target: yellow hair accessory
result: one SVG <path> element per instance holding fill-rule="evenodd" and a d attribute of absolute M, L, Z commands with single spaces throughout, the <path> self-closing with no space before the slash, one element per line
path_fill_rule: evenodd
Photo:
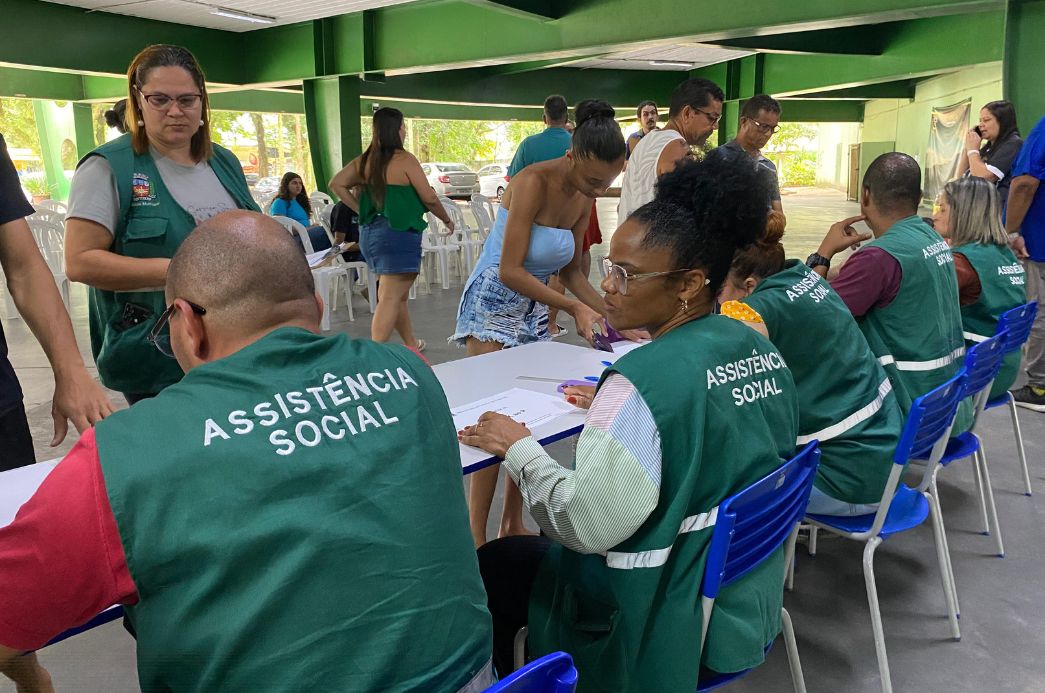
<path fill-rule="evenodd" d="M 760 314 L 748 305 L 739 301 L 731 300 L 721 305 L 721 314 L 737 320 L 754 323 L 765 323 Z"/>

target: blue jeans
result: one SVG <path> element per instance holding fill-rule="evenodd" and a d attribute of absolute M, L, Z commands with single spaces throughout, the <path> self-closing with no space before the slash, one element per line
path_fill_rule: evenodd
<path fill-rule="evenodd" d="M 855 504 L 836 499 L 823 492 L 814 486 L 811 491 L 809 503 L 806 510 L 807 514 L 838 516 L 857 516 L 877 513 L 879 503 L 869 504 Z"/>

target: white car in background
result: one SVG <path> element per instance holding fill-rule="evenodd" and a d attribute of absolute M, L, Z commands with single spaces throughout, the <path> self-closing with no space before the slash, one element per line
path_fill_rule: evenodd
<path fill-rule="evenodd" d="M 462 163 L 450 163 L 434 162 L 422 164 L 422 169 L 428 180 L 437 194 L 448 197 L 467 197 L 480 191 L 477 175 Z"/>
<path fill-rule="evenodd" d="M 500 198 L 507 186 L 509 180 L 508 173 L 508 165 L 502 164 L 492 164 L 479 169 L 478 174 L 481 194 L 492 199 Z"/>

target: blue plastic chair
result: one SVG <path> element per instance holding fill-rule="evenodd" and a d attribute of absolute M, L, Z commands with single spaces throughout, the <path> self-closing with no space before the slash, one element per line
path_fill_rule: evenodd
<path fill-rule="evenodd" d="M 963 369 L 951 379 L 913 402 L 893 458 L 894 464 L 887 481 L 877 513 L 857 516 L 806 515 L 806 521 L 813 525 L 811 532 L 810 553 L 815 554 L 813 535 L 820 528 L 849 539 L 864 542 L 863 569 L 882 688 L 883 693 L 892 693 L 892 687 L 873 566 L 875 550 L 887 537 L 915 528 L 931 518 L 942 586 L 944 591 L 953 639 L 959 640 L 958 608 L 950 557 L 946 536 L 936 497 L 925 491 L 920 491 L 899 482 L 909 459 L 924 458 L 928 461 L 923 477 L 924 483 L 944 453 L 957 409 L 962 397 L 965 374 Z"/>
<path fill-rule="evenodd" d="M 969 348 L 964 363 L 966 377 L 963 383 L 962 399 L 971 398 L 974 406 L 974 418 L 969 430 L 950 438 L 943 455 L 918 490 L 927 491 L 936 498 L 939 507 L 939 495 L 937 485 L 937 473 L 955 461 L 972 456 L 985 535 L 991 534 L 992 525 L 996 541 L 997 555 L 1004 557 L 1004 547 L 998 520 L 994 496 L 982 441 L 975 431 L 980 415 L 984 409 L 993 382 L 1003 364 L 1008 333 L 1002 332 Z"/>
<path fill-rule="evenodd" d="M 735 582 L 763 563 L 783 544 L 787 542 L 785 566 L 789 564 L 793 554 L 798 524 L 807 506 L 820 456 L 818 444 L 815 440 L 776 471 L 722 502 L 719 506 L 714 530 L 710 540 L 701 593 L 703 622 L 700 642 L 703 649 L 715 601 L 721 589 Z M 804 693 L 806 689 L 791 619 L 786 609 L 782 609 L 782 626 L 795 693 Z M 698 693 L 720 687 L 748 673 L 749 670 L 719 675 L 699 683 Z"/>
<path fill-rule="evenodd" d="M 1036 301 L 1008 310 L 1000 317 L 995 334 L 1008 331 L 1005 347 L 1005 353 L 1020 350 L 1028 338 L 1037 314 L 1038 305 Z M 1032 488 L 1015 401 L 1011 393 L 1007 392 L 987 402 L 984 409 L 988 410 L 1008 405 L 1010 413 L 1019 459 L 1022 469 L 1026 496 L 1032 496 Z"/>
<path fill-rule="evenodd" d="M 578 672 L 569 653 L 556 652 L 544 656 L 524 666 L 486 690 L 486 693 L 573 693 L 577 688 Z"/>

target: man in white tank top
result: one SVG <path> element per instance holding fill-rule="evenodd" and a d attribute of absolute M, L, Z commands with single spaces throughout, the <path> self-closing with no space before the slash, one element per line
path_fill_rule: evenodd
<path fill-rule="evenodd" d="M 687 79 L 672 92 L 668 121 L 663 129 L 650 131 L 642 138 L 631 153 L 623 179 L 618 210 L 618 225 L 622 224 L 632 212 L 653 199 L 656 181 L 661 175 L 674 169 L 677 163 L 688 155 L 691 147 L 702 145 L 716 128 L 722 113 L 724 94 L 720 88 L 711 81 L 703 79 Z"/>

